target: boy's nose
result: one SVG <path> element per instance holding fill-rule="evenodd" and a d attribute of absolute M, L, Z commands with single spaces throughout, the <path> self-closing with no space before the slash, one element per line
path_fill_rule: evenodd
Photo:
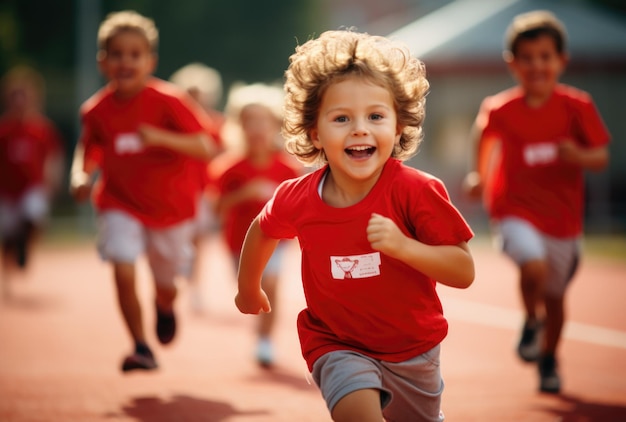
<path fill-rule="evenodd" d="M 352 131 L 352 135 L 355 136 L 360 136 L 367 135 L 369 132 L 365 123 L 361 120 L 356 120 L 355 119 L 354 124 Z"/>

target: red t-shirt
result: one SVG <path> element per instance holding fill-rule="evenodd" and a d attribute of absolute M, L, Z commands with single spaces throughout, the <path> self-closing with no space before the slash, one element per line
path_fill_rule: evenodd
<path fill-rule="evenodd" d="M 247 158 L 242 158 L 226 169 L 217 182 L 220 195 L 227 195 L 238 190 L 248 183 L 255 181 L 265 180 L 270 185 L 274 185 L 274 189 L 285 180 L 298 177 L 300 173 L 291 160 L 282 153 L 276 152 L 267 166 L 260 168 L 256 166 Z M 232 253 L 237 256 L 240 254 L 244 239 L 250 224 L 273 194 L 273 190 L 268 192 L 264 199 L 262 193 L 259 198 L 239 202 L 230 209 L 224 220 L 222 229 L 224 237 Z"/>
<path fill-rule="evenodd" d="M 283 183 L 261 213 L 260 224 L 264 233 L 274 238 L 298 238 L 302 253 L 302 279 L 307 306 L 298 316 L 298 329 L 303 355 L 310 369 L 317 358 L 332 350 L 353 350 L 378 359 L 395 362 L 405 361 L 429 350 L 446 338 L 448 326 L 436 290 L 436 281 L 397 260 L 373 250 L 367 239 L 366 228 L 372 212 L 392 219 L 406 235 L 430 245 L 455 245 L 472 237 L 472 231 L 459 212 L 451 203 L 443 183 L 430 175 L 405 165 L 395 159 L 389 159 L 376 185 L 362 202 L 346 208 L 335 208 L 325 204 L 318 194 L 318 188 L 326 167 L 307 175 Z"/>
<path fill-rule="evenodd" d="M 550 99 L 540 108 L 527 107 L 521 88 L 516 87 L 487 98 L 482 103 L 477 122 L 483 130 L 483 139 L 497 139 L 499 143 L 499 160 L 488 180 L 485 201 L 490 215 L 496 219 L 508 216 L 516 216 L 525 219 L 545 233 L 557 237 L 575 237 L 581 233 L 584 207 L 584 175 L 583 168 L 559 161 L 557 153 L 558 144 L 565 139 L 571 139 L 584 148 L 602 147 L 609 142 L 610 136 L 589 94 L 570 86 L 558 85 Z"/>
<path fill-rule="evenodd" d="M 46 117 L 40 114 L 33 114 L 24 119 L 20 119 L 7 115 L 0 118 L 0 196 L 14 200 L 18 199 L 31 187 L 44 184 L 44 169 L 47 159 L 54 155 L 62 153 L 63 146 L 60 134 L 54 124 Z"/>
<path fill-rule="evenodd" d="M 149 227 L 165 227 L 194 217 L 198 194 L 203 187 L 200 173 L 205 171 L 207 165 L 200 160 L 162 147 L 144 147 L 137 132 L 138 126 L 144 122 L 167 130 L 185 133 L 209 132 L 211 125 L 208 117 L 188 95 L 170 83 L 152 77 L 141 92 L 129 100 L 118 100 L 108 87 L 103 88 L 83 104 L 81 111 L 83 127 L 80 142 L 84 143 L 86 160 L 98 163 L 101 170 L 101 174 L 94 192 L 94 204 L 99 210 L 118 209 L 129 213 Z"/>

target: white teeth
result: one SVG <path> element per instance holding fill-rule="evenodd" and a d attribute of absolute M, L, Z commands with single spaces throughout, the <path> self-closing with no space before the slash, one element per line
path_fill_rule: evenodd
<path fill-rule="evenodd" d="M 373 147 L 367 146 L 356 146 L 348 148 L 350 150 L 362 151 L 367 150 Z"/>

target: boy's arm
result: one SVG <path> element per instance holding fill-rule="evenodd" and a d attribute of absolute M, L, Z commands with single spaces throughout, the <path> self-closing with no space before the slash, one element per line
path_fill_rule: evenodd
<path fill-rule="evenodd" d="M 403 262 L 415 269 L 445 285 L 458 288 L 467 288 L 472 284 L 475 274 L 473 258 L 466 242 L 462 242 L 456 245 L 428 245 L 406 236 L 401 231 L 392 220 L 377 214 L 372 214 L 367 229 L 368 240 L 373 248 Z"/>
<path fill-rule="evenodd" d="M 97 170 L 97 165 L 89 161 L 85 162 L 85 148 L 80 140 L 76 145 L 74 152 L 70 173 L 70 194 L 78 201 L 84 201 L 89 197 L 91 190 L 93 173 Z"/>
<path fill-rule="evenodd" d="M 144 124 L 139 127 L 138 131 L 145 145 L 150 146 L 158 146 L 170 149 L 183 154 L 196 158 L 204 160 L 209 160 L 218 154 L 219 148 L 216 142 L 205 131 L 194 133 L 185 133 L 175 132 L 155 127 L 155 126 Z"/>
<path fill-rule="evenodd" d="M 279 241 L 278 239 L 267 237 L 260 228 L 258 216 L 252 223 L 245 238 L 241 254 L 238 275 L 238 292 L 235 298 L 236 307 L 243 313 L 248 314 L 257 314 L 260 312 L 271 312 L 270 302 L 261 287 L 261 280 L 264 269 Z"/>
<path fill-rule="evenodd" d="M 604 146 L 592 148 L 582 148 L 572 141 L 570 140 L 565 140 L 559 144 L 559 156 L 561 160 L 581 167 L 588 170 L 595 171 L 602 171 L 607 167 L 609 160 L 609 156 L 608 147 Z"/>

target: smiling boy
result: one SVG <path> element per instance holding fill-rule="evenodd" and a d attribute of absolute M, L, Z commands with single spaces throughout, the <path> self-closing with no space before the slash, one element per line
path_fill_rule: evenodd
<path fill-rule="evenodd" d="M 155 369 L 157 364 L 144 332 L 142 311 L 136 290 L 135 264 L 140 254 L 146 254 L 155 284 L 156 333 L 160 343 L 167 344 L 173 340 L 176 332 L 174 302 L 177 292 L 175 280 L 177 275 L 189 276 L 194 251 L 192 241 L 199 187 L 196 169 L 218 151 L 211 137 L 212 125 L 208 117 L 188 95 L 173 85 L 152 76 L 157 62 L 158 33 L 153 21 L 133 11 L 111 13 L 101 24 L 98 34 L 98 66 L 109 83 L 85 102 L 81 108 L 82 133 L 76 148 L 70 183 L 73 195 L 79 200 L 85 200 L 90 193 L 96 169 L 101 171 L 93 193 L 98 222 L 98 250 L 102 258 L 112 263 L 117 296 L 121 312 L 134 344 L 134 351 L 123 360 L 122 371 Z"/>
<path fill-rule="evenodd" d="M 561 380 L 557 370 L 556 354 L 565 318 L 565 293 L 576 271 L 580 253 L 579 241 L 582 233 L 584 201 L 584 170 L 601 170 L 607 166 L 609 134 L 589 94 L 576 88 L 558 82 L 568 63 L 565 27 L 551 12 L 533 11 L 515 17 L 506 34 L 507 47 L 503 57 L 519 85 L 487 98 L 483 101 L 475 123 L 477 154 L 476 170 L 466 177 L 466 187 L 471 195 L 483 198 L 503 250 L 518 266 L 522 300 L 525 313 L 525 320 L 517 350 L 521 360 L 538 363 L 540 392 L 557 393 L 561 388 Z"/>

